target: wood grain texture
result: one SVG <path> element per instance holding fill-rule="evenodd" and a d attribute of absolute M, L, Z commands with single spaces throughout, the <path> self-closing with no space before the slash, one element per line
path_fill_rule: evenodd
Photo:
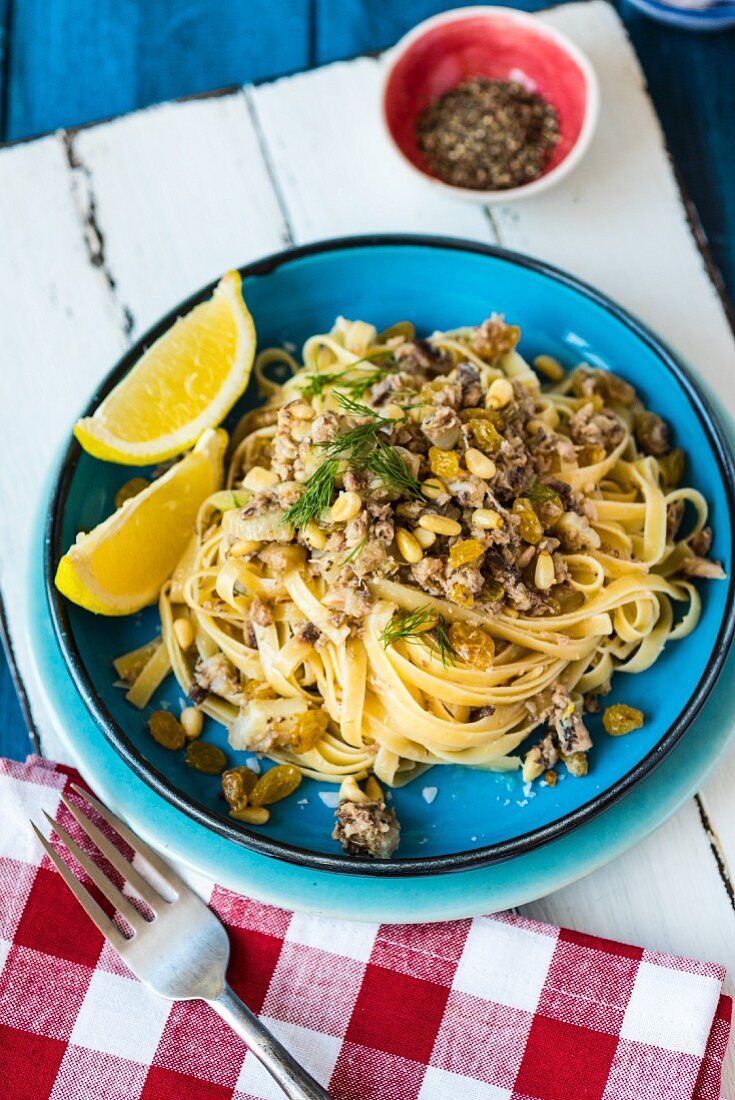
<path fill-rule="evenodd" d="M 35 503 L 70 427 L 86 397 L 126 345 L 118 308 L 99 266 L 94 264 L 87 224 L 74 174 L 71 170 L 63 138 L 52 137 L 0 154 L 0 236 L 4 258 L 0 266 L 0 295 L 5 368 L 0 373 L 0 438 L 14 441 L 14 459 L 0 463 L 0 581 L 17 657 L 25 682 L 30 683 L 32 666 L 25 632 L 20 626 L 25 614 L 21 592 L 22 577 L 30 559 Z"/>
<path fill-rule="evenodd" d="M 123 0 L 13 0 L 12 47 L 9 54 L 7 139 L 73 125 L 131 110 L 161 100 L 304 68 L 314 61 L 310 53 L 310 0 L 279 0 L 277 13 L 271 0 L 216 0 Z"/>
<path fill-rule="evenodd" d="M 434 189 L 417 186 L 414 177 L 406 170 L 386 140 L 376 108 L 383 64 L 375 59 L 365 58 L 336 64 L 313 73 L 287 78 L 251 90 L 250 95 L 290 217 L 296 241 L 303 242 L 320 238 L 382 230 L 445 233 L 487 241 L 495 240 L 493 230 L 485 212 L 479 206 L 451 201 Z"/>
<path fill-rule="evenodd" d="M 380 74 L 380 63 L 367 59 L 215 100 L 172 105 L 72 135 L 0 152 L 0 192 L 10 200 L 0 206 L 0 237 L 10 262 L 0 266 L 0 305 L 6 350 L 23 369 L 25 390 L 12 406 L 8 378 L 0 373 L 0 431 L 14 442 L 13 462 L 0 467 L 0 496 L 10 504 L 0 515 L 0 564 L 21 667 L 27 675 L 32 667 L 22 639 L 22 610 L 12 595 L 32 536 L 25 501 L 40 479 L 79 404 L 129 339 L 172 302 L 223 268 L 279 246 L 287 232 L 297 240 L 377 229 L 424 230 L 519 245 L 567 266 L 624 300 L 689 353 L 712 386 L 726 390 L 735 348 L 720 305 L 693 245 L 661 142 L 660 130 L 642 92 L 640 72 L 618 23 L 606 5 L 596 2 L 553 12 L 547 17 L 576 38 L 597 60 L 609 106 L 588 161 L 564 190 L 518 208 L 486 213 L 418 187 L 387 151 L 372 104 Z M 537 916 L 601 934 L 723 961 L 735 972 L 735 915 L 695 800 L 643 843 L 597 874 L 525 909 Z M 734 759 L 707 783 L 701 805 L 729 860 L 735 848 L 735 824 L 727 800 Z M 706 363 L 681 317 L 687 312 L 705 318 L 708 334 Z M 728 1060 L 727 1094 L 733 1095 L 732 1063 Z M 39 432 L 39 393 L 43 393 L 43 431 Z M 42 703 L 36 690 L 33 701 L 42 722 Z M 49 737 L 46 751 L 60 751 Z"/>
<path fill-rule="evenodd" d="M 267 172 L 245 97 L 240 91 L 217 99 L 165 105 L 100 126 L 80 131 L 71 137 L 74 153 L 92 190 L 98 223 L 104 227 L 104 263 L 114 274 L 117 295 L 132 317 L 131 333 L 137 335 L 199 285 L 218 277 L 223 271 L 283 247 L 288 242 L 285 224 Z"/>
<path fill-rule="evenodd" d="M 316 54 L 319 62 L 333 61 L 345 56 L 345 43 L 350 42 L 350 54 L 376 52 L 389 47 L 419 22 L 439 12 L 467 6 L 467 0 L 373 0 L 317 0 L 316 7 Z M 509 6 L 529 11 L 536 11 L 548 6 L 545 0 L 518 0 Z"/>
<path fill-rule="evenodd" d="M 697 35 L 666 28 L 646 18 L 623 0 L 621 9 L 631 38 L 642 62 L 651 96 L 662 123 L 672 155 L 690 196 L 698 209 L 713 251 L 731 298 L 735 299 L 735 189 L 732 184 L 735 161 L 735 126 L 733 120 L 735 93 L 735 31 Z"/>
<path fill-rule="evenodd" d="M 568 34 L 590 57 L 600 80 L 602 109 L 599 126 L 588 155 L 566 184 L 529 200 L 519 207 L 497 205 L 492 212 L 502 243 L 564 267 L 602 289 L 649 324 L 690 362 L 698 376 L 731 414 L 735 414 L 735 388 L 727 384 L 735 352 L 735 342 L 720 299 L 686 223 L 686 213 L 665 152 L 662 130 L 645 90 L 645 79 L 621 24 L 610 7 L 591 3 L 588 18 L 578 5 L 563 7 L 539 17 Z M 701 334 L 707 332 L 706 347 Z"/>

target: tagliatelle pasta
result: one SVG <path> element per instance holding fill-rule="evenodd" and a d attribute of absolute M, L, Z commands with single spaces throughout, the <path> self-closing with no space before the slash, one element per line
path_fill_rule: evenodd
<path fill-rule="evenodd" d="M 231 746 L 296 766 L 305 776 L 353 786 L 373 774 L 388 786 L 400 786 L 434 765 L 457 764 L 499 771 L 522 767 L 528 780 L 562 762 L 579 775 L 591 743 L 582 715 L 582 703 L 607 692 L 613 673 L 640 673 L 656 661 L 665 645 L 696 628 L 701 599 L 691 577 L 723 575 L 708 558 L 707 503 L 699 492 L 681 484 L 683 460 L 664 421 L 644 408 L 632 387 L 614 374 L 583 365 L 566 374 L 544 356 L 536 373 L 515 349 L 520 331 L 494 316 L 482 325 L 417 341 L 408 323 L 379 334 L 371 324 L 338 319 L 332 332 L 305 341 L 302 366 L 289 352 L 271 348 L 260 354 L 254 370 L 268 403 L 247 414 L 233 436 L 226 486 L 202 505 L 195 536 L 159 601 L 165 659 L 155 656 L 148 664 L 169 664 L 182 688 L 208 714 L 228 727 Z M 194 644 L 182 650 L 173 624 L 178 617 L 191 622 Z M 341 838 L 348 850 L 362 850 L 355 821 Z M 520 758 L 521 744 L 544 722 L 548 732 Z M 287 371 L 285 382 L 272 381 L 273 368 Z"/>

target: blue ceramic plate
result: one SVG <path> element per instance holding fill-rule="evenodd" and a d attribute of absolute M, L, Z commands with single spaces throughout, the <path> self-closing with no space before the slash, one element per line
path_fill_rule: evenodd
<path fill-rule="evenodd" d="M 519 774 L 496 775 L 453 767 L 438 769 L 393 796 L 403 830 L 399 859 L 385 862 L 346 858 L 330 839 L 332 811 L 318 796 L 329 788 L 308 780 L 297 796 L 277 805 L 267 827 L 251 831 L 227 817 L 216 778 L 201 776 L 151 740 L 146 727 L 148 712 L 164 705 L 179 708 L 182 694 L 170 679 L 143 714 L 133 709 L 113 685 L 112 658 L 152 637 L 158 626 L 154 608 L 126 619 L 100 619 L 66 603 L 54 590 L 52 578 L 58 559 L 80 529 L 88 529 L 112 511 L 114 492 L 130 475 L 130 469 L 96 462 L 71 442 L 54 485 L 46 541 L 46 577 L 51 616 L 67 666 L 99 729 L 135 773 L 184 813 L 223 836 L 260 853 L 321 869 L 358 874 L 431 874 L 474 867 L 527 852 L 592 819 L 650 773 L 681 738 L 700 709 L 723 664 L 732 634 L 733 581 L 711 583 L 703 589 L 704 610 L 695 634 L 669 647 L 658 663 L 643 675 L 616 678 L 610 701 L 625 701 L 646 711 L 645 729 L 625 739 L 608 739 L 593 719 L 594 748 L 589 776 L 564 779 L 555 788 L 525 787 Z M 664 414 L 674 427 L 676 438 L 697 460 L 687 471 L 688 479 L 708 497 L 715 534 L 714 553 L 731 573 L 733 476 L 730 457 L 710 410 L 679 362 L 651 333 L 607 299 L 562 273 L 531 260 L 488 247 L 438 239 L 380 237 L 328 242 L 277 255 L 243 269 L 244 292 L 257 325 L 260 347 L 289 341 L 299 344 L 310 334 L 328 329 L 337 313 L 367 319 L 381 327 L 408 317 L 424 332 L 478 322 L 495 309 L 522 326 L 521 351 L 530 358 L 544 350 L 571 366 L 582 360 L 614 370 L 635 384 L 648 406 Z M 208 286 L 162 321 L 118 364 L 89 405 L 90 412 L 150 343 L 182 313 L 212 292 Z M 206 735 L 226 748 L 225 731 L 211 722 Z M 425 796 L 427 787 L 438 788 L 431 806 Z"/>
<path fill-rule="evenodd" d="M 26 591 L 26 625 L 35 666 L 35 680 L 57 734 L 84 777 L 106 804 L 167 858 L 179 860 L 198 873 L 245 896 L 282 907 L 318 913 L 335 918 L 384 923 L 418 923 L 462 918 L 517 907 L 556 891 L 616 858 L 658 826 L 695 792 L 726 749 L 735 731 L 732 712 L 732 693 L 735 682 L 735 655 L 733 651 L 701 715 L 653 774 L 613 806 L 570 833 L 518 857 L 450 875 L 372 878 L 316 871 L 250 851 L 183 814 L 136 775 L 103 736 L 87 710 L 63 660 L 54 632 L 49 631 L 43 579 L 43 533 L 46 517 L 45 495 L 35 551 L 28 572 Z"/>
<path fill-rule="evenodd" d="M 651 18 L 669 25 L 694 31 L 709 32 L 721 31 L 735 26 L 735 3 L 713 4 L 709 8 L 689 9 L 655 0 L 628 0 L 632 5 Z"/>

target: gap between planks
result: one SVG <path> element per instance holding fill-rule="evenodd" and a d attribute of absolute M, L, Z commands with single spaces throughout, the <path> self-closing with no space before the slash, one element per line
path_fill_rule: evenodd
<path fill-rule="evenodd" d="M 113 147 L 126 132 L 130 148 L 139 152 L 130 130 L 155 131 L 167 111 L 189 110 L 192 104 L 185 107 L 154 108 L 150 113 L 74 134 L 74 155 L 83 167 L 85 194 L 94 199 L 92 227 L 102 233 L 104 270 L 93 263 L 94 241 L 89 239 L 89 202 L 78 203 L 79 180 L 71 181 L 76 190 L 78 229 L 86 248 L 88 261 L 103 281 L 103 290 L 109 300 L 109 324 L 117 326 L 117 341 L 126 341 L 124 306 L 133 311 L 141 327 L 180 296 L 213 275 L 207 266 L 221 255 L 246 245 L 237 258 L 237 263 L 274 248 L 260 245 L 262 220 L 254 226 L 257 231 L 245 238 L 241 232 L 228 233 L 227 248 L 204 248 L 204 256 L 200 255 L 202 240 L 182 257 L 173 243 L 177 233 L 186 232 L 188 211 L 166 209 L 165 194 L 147 186 L 130 190 L 125 184 L 136 182 L 131 178 L 113 186 L 119 163 Z M 295 192 L 302 183 L 299 160 L 292 157 L 289 170 L 289 152 L 293 150 L 293 140 L 287 141 L 273 124 L 273 111 L 266 110 L 269 97 L 274 105 L 284 86 L 274 85 L 246 93 L 239 125 L 245 128 L 247 112 L 258 145 L 259 163 L 250 163 L 247 168 L 267 175 L 270 198 L 263 200 L 272 217 L 278 244 L 288 237 L 296 240 L 343 231 L 344 222 L 352 232 L 371 228 L 370 218 L 378 228 L 416 228 L 434 233 L 449 221 L 457 234 L 483 240 L 510 237 L 514 244 L 525 233 L 534 252 L 534 232 L 524 227 L 549 218 L 549 210 L 542 216 L 529 210 L 529 221 L 507 208 L 508 214 L 498 218 L 502 227 L 499 235 L 487 214 L 470 206 L 451 210 L 426 194 L 414 199 L 413 182 L 410 190 L 389 171 L 373 194 L 372 209 L 360 209 L 357 202 L 366 195 L 364 184 L 350 191 L 348 177 L 342 194 L 330 192 L 328 173 L 325 187 L 318 196 L 310 194 L 308 203 Z M 599 931 L 605 918 L 593 896 L 607 890 L 614 904 L 614 892 L 609 888 L 621 875 L 624 881 L 635 879 L 641 891 L 647 891 L 651 900 L 666 905 L 668 894 L 655 866 L 662 867 L 662 844 L 670 854 L 681 846 L 696 848 L 698 861 L 712 858 L 718 850 L 699 814 L 692 812 L 697 804 L 692 802 L 644 845 L 648 855 L 629 853 L 608 869 L 533 906 L 537 912 L 552 920 L 566 919 L 569 924 L 587 924 L 590 931 Z M 129 219 L 121 217 L 122 210 L 134 208 L 134 200 L 150 203 L 156 225 L 135 223 L 133 237 L 152 235 L 144 250 L 121 239 L 130 236 Z M 165 291 L 153 283 L 150 265 L 151 257 L 161 256 Z M 351 82 L 359 81 L 367 66 L 378 72 L 374 62 L 356 62 L 348 74 Z M 662 935 L 672 944 L 674 932 L 654 927 L 649 936 L 660 947 Z M 305 177 L 310 178 L 324 179 L 323 166 L 305 163 Z M 232 197 L 226 185 L 218 194 L 212 171 L 205 177 L 213 185 L 214 200 Z M 631 899 L 632 939 L 642 939 L 643 932 L 636 932 L 635 909 L 641 898 Z M 238 119 L 237 94 L 225 100 L 224 111 Z M 698 862 L 693 881 L 706 888 L 707 877 L 704 866 Z M 293 94 L 307 94 L 306 77 L 294 78 Z M 321 220 L 313 215 L 316 198 L 324 208 L 322 222 L 327 231 L 317 231 Z M 206 103 L 208 126 L 215 121 L 214 100 Z M 692 936 L 704 952 L 711 948 L 715 959 L 720 949 L 713 944 L 703 949 L 700 936 Z M 178 271 L 165 255 L 172 249 L 176 254 Z M 698 950 L 679 940 L 676 947 L 685 952 Z M 375 82 L 371 77 L 362 92 L 365 97 Z M 145 295 L 145 309 L 136 305 L 136 293 L 139 301 Z M 564 909 L 571 897 L 577 902 L 572 909 Z M 333 75 L 325 69 L 311 78 Z M 175 126 L 174 114 L 167 114 L 166 120 Z M 235 131 L 223 126 L 231 141 Z M 673 917 L 663 913 L 662 924 Z M 721 903 L 717 901 L 719 920 L 722 915 Z M 177 115 L 182 133 L 187 129 Z M 680 938 L 686 930 L 680 927 L 676 933 Z M 260 110 L 264 103 L 267 125 Z M 255 252 L 248 253 L 256 237 Z M 165 160 L 164 154 L 158 149 L 155 154 Z M 252 154 L 252 140 L 245 143 Z M 694 843 L 694 828 L 700 834 Z M 142 285 L 136 287 L 142 271 Z M 175 174 L 169 182 L 176 186 Z M 337 209 L 331 211 L 332 198 Z M 610 911 L 614 919 L 615 904 Z"/>

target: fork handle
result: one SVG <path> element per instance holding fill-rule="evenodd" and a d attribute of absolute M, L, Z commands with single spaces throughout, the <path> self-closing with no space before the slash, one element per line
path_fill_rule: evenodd
<path fill-rule="evenodd" d="M 277 1039 L 270 1033 L 226 983 L 221 992 L 215 998 L 207 998 L 207 1002 L 245 1042 L 253 1055 L 259 1060 L 276 1081 L 290 1100 L 331 1100 L 329 1094 L 293 1057 Z"/>

